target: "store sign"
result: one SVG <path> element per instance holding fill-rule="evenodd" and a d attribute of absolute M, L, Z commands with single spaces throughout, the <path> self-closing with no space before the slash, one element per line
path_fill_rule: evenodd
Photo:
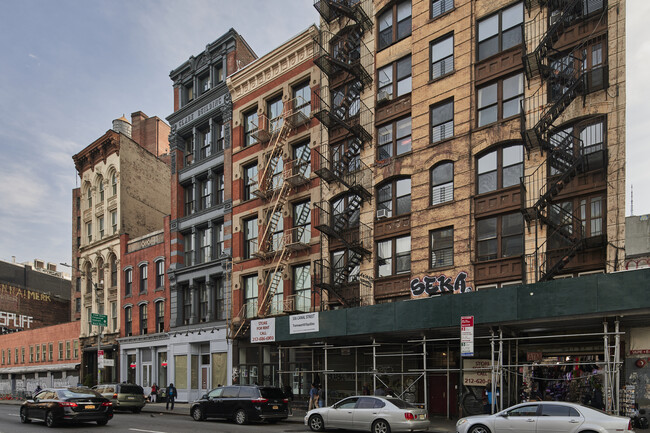
<path fill-rule="evenodd" d="M 527 352 L 526 357 L 527 361 L 541 361 L 543 357 L 543 353 L 541 352 Z"/>
<path fill-rule="evenodd" d="M 411 280 L 410 285 L 411 292 L 414 297 L 425 294 L 429 296 L 444 294 L 452 294 L 471 292 L 472 288 L 467 286 L 466 282 L 468 275 L 466 272 L 460 272 L 454 278 L 443 275 L 435 276 L 425 276 L 421 278 L 415 278 Z"/>
<path fill-rule="evenodd" d="M 313 312 L 315 313 L 299 314 L 290 316 L 290 334 L 295 334 L 313 332 L 319 332 L 319 312 Z"/>
<path fill-rule="evenodd" d="M 5 327 L 13 326 L 15 328 L 29 329 L 33 320 L 33 316 L 20 315 L 10 312 L 0 311 L 0 326 Z"/>
<path fill-rule="evenodd" d="M 177 122 L 171 125 L 171 133 L 175 132 L 179 128 L 180 128 L 196 119 L 197 119 L 209 113 L 222 106 L 225 102 L 225 95 L 221 95 L 221 96 L 210 102 L 200 107 L 184 117 Z"/>
<path fill-rule="evenodd" d="M 114 367 L 114 363 L 115 364 L 113 359 L 104 359 L 104 367 Z"/>
<path fill-rule="evenodd" d="M 271 342 L 275 341 L 275 318 L 271 318 L 267 319 L 260 319 L 251 321 L 251 343 L 256 343 Z"/>
<path fill-rule="evenodd" d="M 474 356 L 474 316 L 461 316 L 461 357 L 470 357 Z"/>
<path fill-rule="evenodd" d="M 491 372 L 491 364 L 490 360 L 484 359 L 463 359 L 463 384 L 467 386 L 484 386 L 490 382 Z"/>

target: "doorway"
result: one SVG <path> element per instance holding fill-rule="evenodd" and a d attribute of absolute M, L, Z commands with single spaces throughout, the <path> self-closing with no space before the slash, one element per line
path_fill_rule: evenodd
<path fill-rule="evenodd" d="M 433 375 L 429 376 L 429 413 L 437 415 L 446 415 L 449 408 L 449 416 L 457 416 L 458 410 L 457 389 L 459 378 L 458 373 L 449 373 L 449 375 Z M 449 382 L 446 380 L 449 376 Z"/>

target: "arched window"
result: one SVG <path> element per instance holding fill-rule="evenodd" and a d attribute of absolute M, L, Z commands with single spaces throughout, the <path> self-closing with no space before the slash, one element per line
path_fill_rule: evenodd
<path fill-rule="evenodd" d="M 104 282 L 104 262 L 102 258 L 99 258 L 97 262 L 97 281 L 98 285 L 102 285 Z"/>
<path fill-rule="evenodd" d="M 99 202 L 103 202 L 104 200 L 104 186 L 103 177 L 101 176 L 99 176 L 97 180 L 97 185 L 99 193 Z"/>
<path fill-rule="evenodd" d="M 117 260 L 116 255 L 112 254 L 109 259 L 110 265 L 110 287 L 116 287 L 118 283 L 117 282 Z"/>
<path fill-rule="evenodd" d="M 452 162 L 443 162 L 438 164 L 431 169 L 431 205 L 436 205 L 447 202 L 453 201 L 454 177 L 454 166 Z"/>
<path fill-rule="evenodd" d="M 86 194 L 88 208 L 91 208 L 92 206 L 92 189 L 90 185 L 90 184 L 87 185 Z"/>
<path fill-rule="evenodd" d="M 85 264 L 84 269 L 84 275 L 86 279 L 86 293 L 92 293 L 92 276 L 91 265 L 89 262 Z"/>
<path fill-rule="evenodd" d="M 125 335 L 128 336 L 132 336 L 132 308 L 132 306 L 125 307 Z"/>
<path fill-rule="evenodd" d="M 117 174 L 114 170 L 114 172 L 112 172 L 111 177 L 112 195 L 116 195 L 117 193 Z"/>
<path fill-rule="evenodd" d="M 490 151 L 482 155 L 478 158 L 477 171 L 477 186 L 479 194 L 513 186 L 519 184 L 524 171 L 523 158 L 523 144 L 513 144 L 500 147 Z"/>
<path fill-rule="evenodd" d="M 377 188 L 377 217 L 391 217 L 410 213 L 411 209 L 411 178 L 403 178 L 401 179 L 393 179 L 383 184 Z"/>

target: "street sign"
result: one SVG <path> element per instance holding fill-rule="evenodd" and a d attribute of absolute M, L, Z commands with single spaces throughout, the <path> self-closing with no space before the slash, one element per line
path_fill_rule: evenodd
<path fill-rule="evenodd" d="M 474 357 L 474 316 L 461 316 L 461 357 Z"/>
<path fill-rule="evenodd" d="M 108 316 L 103 314 L 91 313 L 91 325 L 94 325 L 107 327 L 107 318 Z"/>
<path fill-rule="evenodd" d="M 104 351 L 102 350 L 98 350 L 98 367 L 101 369 L 105 368 L 104 367 Z"/>

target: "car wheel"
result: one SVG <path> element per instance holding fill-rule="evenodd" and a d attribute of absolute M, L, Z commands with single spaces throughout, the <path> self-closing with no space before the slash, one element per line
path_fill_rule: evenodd
<path fill-rule="evenodd" d="M 51 428 L 56 426 L 56 421 L 53 412 L 49 411 L 48 411 L 45 416 L 45 423 L 47 427 Z"/>
<path fill-rule="evenodd" d="M 26 408 L 22 407 L 20 411 L 20 419 L 22 423 L 30 423 L 31 421 L 32 420 L 28 418 Z"/>
<path fill-rule="evenodd" d="M 248 417 L 246 413 L 243 409 L 240 409 L 236 411 L 234 418 L 235 422 L 239 425 L 242 425 L 247 423 L 248 421 Z"/>
<path fill-rule="evenodd" d="M 103 419 L 105 420 L 98 420 L 96 421 L 99 426 L 103 426 L 107 425 L 108 421 L 108 419 Z"/>
<path fill-rule="evenodd" d="M 490 430 L 486 427 L 482 425 L 475 425 L 477 426 L 473 426 L 469 431 L 469 433 L 490 433 Z"/>
<path fill-rule="evenodd" d="M 138 407 L 135 408 L 133 408 L 132 411 L 135 415 L 136 414 L 140 413 L 142 408 Z"/>
<path fill-rule="evenodd" d="M 323 418 L 319 415 L 312 415 L 309 419 L 309 426 L 312 431 L 323 431 L 324 429 L 324 425 Z"/>
<path fill-rule="evenodd" d="M 197 406 L 198 407 L 193 408 L 192 413 L 192 418 L 196 421 L 200 421 L 204 420 L 204 416 L 203 412 L 201 408 Z"/>
<path fill-rule="evenodd" d="M 390 433 L 391 429 L 390 430 L 390 426 L 387 421 L 381 419 L 374 422 L 371 429 L 372 433 Z"/>

